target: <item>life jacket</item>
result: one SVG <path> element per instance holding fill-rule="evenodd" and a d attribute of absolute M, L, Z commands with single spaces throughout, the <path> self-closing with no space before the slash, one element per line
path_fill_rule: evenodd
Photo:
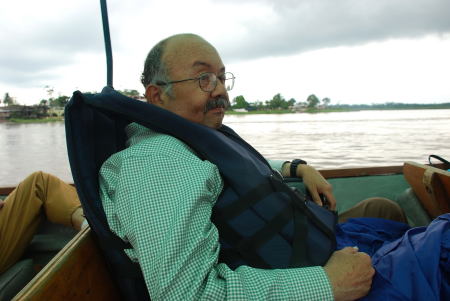
<path fill-rule="evenodd" d="M 222 151 L 227 146 L 225 151 L 234 155 L 221 154 L 217 158 L 208 157 L 207 159 L 217 165 L 224 180 L 224 188 L 213 209 L 212 220 L 218 229 L 220 238 L 221 248 L 219 261 L 224 262 L 232 269 L 242 265 L 268 269 L 324 265 L 335 248 L 334 225 L 336 221 L 336 215 L 310 201 L 299 191 L 295 192 L 284 183 L 280 174 L 272 169 L 263 156 L 241 138 L 229 127 L 223 126 L 219 130 L 219 134 L 212 145 L 219 144 Z"/>
<path fill-rule="evenodd" d="M 194 123 L 159 107 L 126 97 L 110 88 L 106 88 L 99 94 L 83 94 L 76 91 L 66 107 L 65 116 L 68 151 L 73 177 L 87 218 L 92 229 L 96 233 L 107 259 L 111 261 L 112 269 L 122 277 L 142 279 L 142 274 L 131 272 L 133 264 L 123 250 L 131 247 L 110 231 L 98 192 L 98 171 L 105 160 L 114 153 L 124 149 L 126 139 L 124 129 L 130 122 L 135 122 L 156 131 L 173 136 L 190 146 L 200 158 L 210 161 L 217 166 L 224 182 L 224 188 L 213 209 L 212 220 L 218 229 L 221 248 L 219 261 L 225 263 L 232 269 L 245 265 L 260 268 L 282 268 L 324 265 L 336 246 L 334 227 L 336 223 L 336 214 L 308 201 L 305 196 L 297 193 L 288 187 L 260 154 L 228 127 L 222 126 L 218 131 Z"/>

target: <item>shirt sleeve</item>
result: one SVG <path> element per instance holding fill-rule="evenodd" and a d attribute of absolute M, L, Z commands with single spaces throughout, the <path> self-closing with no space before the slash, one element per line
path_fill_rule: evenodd
<path fill-rule="evenodd" d="M 226 264 L 218 263 L 219 248 L 218 231 L 210 219 L 213 206 L 223 187 L 222 180 L 216 166 L 207 161 L 203 161 L 194 156 L 182 156 L 175 159 L 170 154 L 162 155 L 158 154 L 151 157 L 133 156 L 118 160 L 110 160 L 103 166 L 100 177 L 101 195 L 111 229 L 124 239 L 130 241 L 133 247 L 129 255 L 133 259 L 139 261 L 152 300 L 333 300 L 332 290 L 325 272 L 322 267 L 265 270 L 242 266 L 233 271 Z"/>
<path fill-rule="evenodd" d="M 272 169 L 279 170 L 277 171 L 281 172 L 283 164 L 288 162 L 290 161 L 285 160 L 281 160 L 269 159 L 267 160 L 272 168 Z"/>

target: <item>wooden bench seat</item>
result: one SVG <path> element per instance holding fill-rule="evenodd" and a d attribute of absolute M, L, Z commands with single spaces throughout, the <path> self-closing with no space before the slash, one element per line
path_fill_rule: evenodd
<path fill-rule="evenodd" d="M 107 268 L 103 257 L 92 236 L 91 229 L 88 227 L 78 233 L 29 283 L 17 294 L 13 300 L 62 300 L 66 301 L 71 300 L 119 300 L 120 296 L 118 290 L 115 286 Z"/>

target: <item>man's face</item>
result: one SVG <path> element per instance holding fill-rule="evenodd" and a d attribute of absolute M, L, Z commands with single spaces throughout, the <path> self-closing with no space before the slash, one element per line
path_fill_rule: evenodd
<path fill-rule="evenodd" d="M 198 79 L 172 84 L 173 98 L 165 93 L 161 94 L 161 99 L 160 106 L 193 122 L 201 124 L 215 129 L 221 126 L 224 117 L 225 109 L 221 107 L 217 107 L 206 110 L 207 103 L 222 97 L 228 101 L 228 94 L 222 82 L 218 79 L 216 88 L 210 92 L 203 91 L 199 86 Z M 225 74 L 225 68 L 218 53 L 210 44 L 203 40 L 193 37 L 171 41 L 167 44 L 165 53 L 163 57 L 163 61 L 168 68 L 170 80 L 174 81 L 192 78 L 196 78 L 207 72 L 211 72 L 219 76 Z"/>

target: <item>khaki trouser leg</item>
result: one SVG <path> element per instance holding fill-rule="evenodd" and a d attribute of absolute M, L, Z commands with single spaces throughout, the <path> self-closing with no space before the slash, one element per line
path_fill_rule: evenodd
<path fill-rule="evenodd" d="M 52 222 L 62 224 L 68 226 L 72 226 L 71 215 L 80 205 L 75 188 L 65 183 L 54 176 L 41 172 L 35 172 L 29 176 L 17 186 L 15 190 L 6 198 L 4 206 L 0 211 L 0 274 L 4 271 L 18 260 L 22 255 L 34 234 L 40 222 L 44 215 Z"/>
<path fill-rule="evenodd" d="M 379 197 L 373 197 L 365 200 L 357 204 L 348 210 L 339 215 L 338 220 L 339 223 L 346 222 L 349 218 L 362 217 L 367 217 L 382 218 L 407 223 L 406 218 L 404 213 L 400 206 L 396 203 L 388 199 Z"/>

